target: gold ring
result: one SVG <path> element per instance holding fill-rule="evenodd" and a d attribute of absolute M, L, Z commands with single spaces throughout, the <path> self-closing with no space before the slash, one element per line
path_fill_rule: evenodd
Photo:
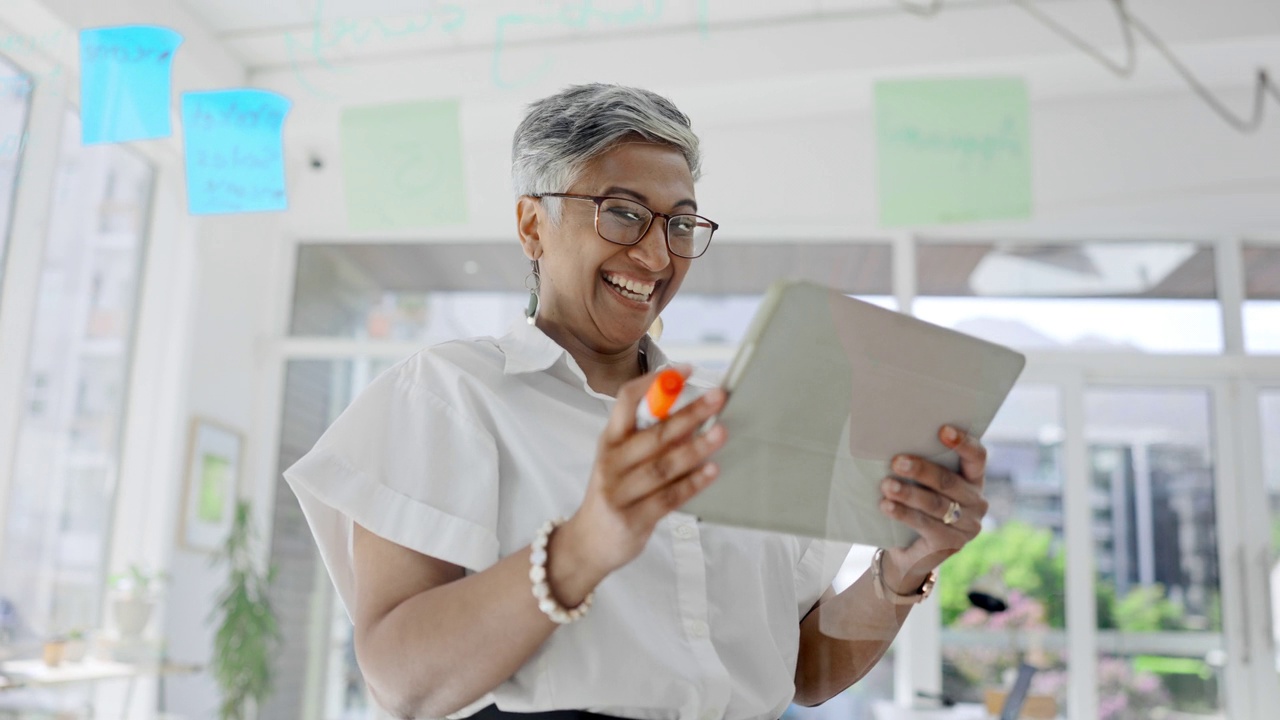
<path fill-rule="evenodd" d="M 960 519 L 961 513 L 961 507 L 959 503 L 952 500 L 947 510 L 942 519 L 942 522 L 948 526 L 953 525 Z"/>

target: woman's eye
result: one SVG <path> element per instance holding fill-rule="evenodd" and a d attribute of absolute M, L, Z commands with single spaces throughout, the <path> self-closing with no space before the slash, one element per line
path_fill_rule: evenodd
<path fill-rule="evenodd" d="M 613 209 L 609 212 L 617 219 L 629 222 L 638 222 L 642 220 L 642 218 L 638 213 L 622 209 Z"/>

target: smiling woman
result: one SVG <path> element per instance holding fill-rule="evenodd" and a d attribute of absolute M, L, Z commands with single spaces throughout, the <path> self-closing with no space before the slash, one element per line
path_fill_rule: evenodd
<path fill-rule="evenodd" d="M 518 239 L 536 280 L 530 311 L 505 335 L 447 342 L 417 353 L 376 378 L 285 476 L 299 498 L 335 586 L 354 624 L 356 655 L 373 699 L 399 717 L 501 717 L 513 713 L 544 713 L 546 718 L 607 716 L 671 720 L 766 720 L 780 717 L 792 702 L 818 705 L 865 675 L 884 654 L 912 605 L 927 596 L 934 567 L 975 535 L 984 513 L 982 445 L 958 432 L 939 436 L 965 460 L 958 474 L 917 458 L 898 457 L 897 473 L 915 484 L 886 484 L 882 511 L 921 532 L 919 543 L 877 554 L 876 567 L 837 596 L 830 587 L 849 545 L 701 523 L 678 509 L 717 478 L 714 455 L 727 439 L 722 425 L 698 431 L 726 402 L 714 376 L 688 366 L 675 366 L 702 397 L 653 428 L 636 428 L 636 407 L 658 372 L 672 365 L 647 331 L 678 292 L 692 263 L 705 261 L 717 224 L 699 214 L 695 191 L 701 156 L 688 119 L 670 101 L 649 91 L 608 85 L 575 86 L 533 104 L 514 135 L 513 168 Z"/>

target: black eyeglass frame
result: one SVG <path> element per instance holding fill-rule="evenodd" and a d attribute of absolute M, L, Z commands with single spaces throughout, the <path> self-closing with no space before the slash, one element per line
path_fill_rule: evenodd
<path fill-rule="evenodd" d="M 633 198 L 613 196 L 594 196 L 564 193 L 543 193 L 529 196 L 535 198 L 552 197 L 592 201 L 596 205 L 594 223 L 598 236 L 610 243 L 626 246 L 638 244 L 648 233 L 654 220 L 659 217 L 664 218 L 664 237 L 669 252 L 679 257 L 687 259 L 696 259 L 705 254 L 719 225 L 708 218 L 692 213 L 665 214 L 654 211 Z M 605 237 L 599 230 L 599 220 L 602 203 L 607 200 L 616 200 L 628 202 L 640 206 L 650 213 L 651 219 L 633 243 L 621 243 Z M 693 256 L 684 255 L 676 251 L 670 241 L 670 221 L 677 217 L 693 217 L 710 225 L 711 231 L 706 247 L 697 255 Z"/>

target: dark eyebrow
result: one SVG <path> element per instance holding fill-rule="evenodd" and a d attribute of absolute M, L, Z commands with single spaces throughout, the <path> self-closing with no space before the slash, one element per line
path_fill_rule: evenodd
<path fill-rule="evenodd" d="M 646 196 L 636 191 L 620 186 L 611 186 L 603 191 L 603 195 L 610 196 L 621 194 L 628 195 L 635 198 L 643 204 L 648 205 L 650 202 Z M 692 199 L 684 199 L 677 202 L 673 207 L 678 207 L 683 205 L 688 206 L 695 212 L 697 211 L 697 203 Z"/>

